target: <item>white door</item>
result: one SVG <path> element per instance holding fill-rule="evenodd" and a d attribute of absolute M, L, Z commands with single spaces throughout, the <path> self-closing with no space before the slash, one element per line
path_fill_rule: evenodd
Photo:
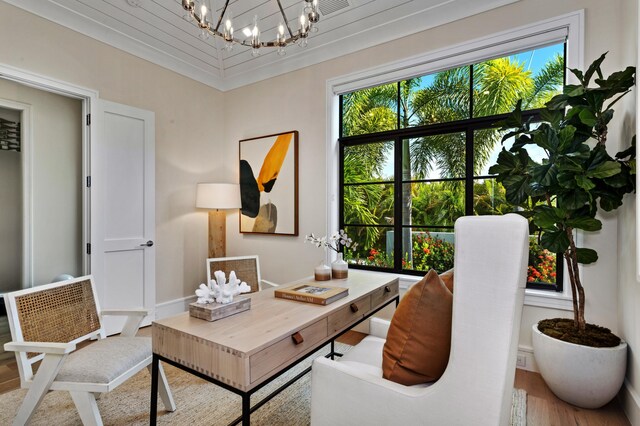
<path fill-rule="evenodd" d="M 155 117 L 153 112 L 106 101 L 100 101 L 95 122 L 99 140 L 93 145 L 92 160 L 92 217 L 96 223 L 92 223 L 92 270 L 98 290 L 101 309 L 146 308 L 150 313 L 142 325 L 149 325 L 154 318 L 155 293 Z M 105 317 L 104 324 L 109 335 L 121 331 L 124 319 L 116 317 Z"/>

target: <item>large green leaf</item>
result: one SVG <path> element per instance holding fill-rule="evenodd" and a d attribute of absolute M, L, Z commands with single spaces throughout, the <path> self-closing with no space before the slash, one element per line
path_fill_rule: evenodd
<path fill-rule="evenodd" d="M 614 192 L 610 191 L 594 191 L 594 196 L 601 198 L 599 203 L 601 208 L 606 211 L 611 211 L 616 209 L 622 205 L 622 196 Z"/>
<path fill-rule="evenodd" d="M 512 146 L 509 151 L 515 152 L 519 149 L 525 146 L 533 143 L 533 142 L 530 136 L 526 134 L 520 134 L 514 141 Z M 513 132 L 513 134 L 517 134 L 519 132 Z"/>
<path fill-rule="evenodd" d="M 581 122 L 587 126 L 592 127 L 596 125 L 597 121 L 595 114 L 589 109 L 585 108 L 580 110 L 579 115 Z"/>
<path fill-rule="evenodd" d="M 587 191 L 589 191 L 597 186 L 587 177 L 583 175 L 576 175 L 575 178 L 577 185 L 581 188 Z"/>
<path fill-rule="evenodd" d="M 564 253 L 569 246 L 570 242 L 565 230 L 558 230 L 556 231 L 548 231 L 543 233 L 540 239 L 541 245 L 548 250 L 554 253 Z"/>
<path fill-rule="evenodd" d="M 554 153 L 557 149 L 559 144 L 558 136 L 553 128 L 552 128 L 547 124 L 541 124 L 537 132 L 533 136 L 533 142 L 542 148 L 546 149 Z"/>
<path fill-rule="evenodd" d="M 544 164 L 533 167 L 531 171 L 531 175 L 534 180 L 540 183 L 545 186 L 550 186 L 556 181 L 556 177 L 558 173 L 557 165 L 553 164 Z"/>
<path fill-rule="evenodd" d="M 568 170 L 564 170 L 557 173 L 557 181 L 559 185 L 563 188 L 568 189 L 572 189 L 577 187 L 577 176 L 576 172 Z"/>
<path fill-rule="evenodd" d="M 598 256 L 596 251 L 592 249 L 586 248 L 576 248 L 577 260 L 579 263 L 586 264 L 594 263 L 598 260 Z"/>
<path fill-rule="evenodd" d="M 534 214 L 533 220 L 537 226 L 547 229 L 551 228 L 555 228 L 556 224 L 563 221 L 565 218 L 566 212 L 565 210 L 550 206 L 540 205 L 542 206 L 536 206 L 534 210 L 535 216 Z"/>
<path fill-rule="evenodd" d="M 574 210 L 579 208 L 583 206 L 589 202 L 591 198 L 587 192 L 581 189 L 576 188 L 576 189 L 569 191 L 565 191 L 557 195 L 557 201 L 558 207 L 569 210 Z"/>
<path fill-rule="evenodd" d="M 589 66 L 587 70 L 584 75 L 583 83 L 586 87 L 589 83 L 591 78 L 592 78 L 593 74 L 597 72 L 599 78 L 602 78 L 602 73 L 600 67 L 606 56 L 608 52 L 605 52 Z"/>
<path fill-rule="evenodd" d="M 558 152 L 565 152 L 571 145 L 574 138 L 575 133 L 576 129 L 574 126 L 568 125 L 560 130 L 558 134 L 559 141 Z"/>
<path fill-rule="evenodd" d="M 604 183 L 614 188 L 623 188 L 628 182 L 629 178 L 629 174 L 622 169 L 622 172 L 610 177 L 604 179 Z"/>
<path fill-rule="evenodd" d="M 516 155 L 508 151 L 503 148 L 498 156 L 497 163 L 489 168 L 489 174 L 510 174 L 518 171 L 520 165 L 518 159 Z"/>
<path fill-rule="evenodd" d="M 591 232 L 600 230 L 602 228 L 602 224 L 600 220 L 594 218 L 588 217 L 579 217 L 568 220 L 565 225 L 575 228 L 580 229 Z"/>
<path fill-rule="evenodd" d="M 503 181 L 503 185 L 506 190 L 505 196 L 507 201 L 515 205 L 519 205 L 523 203 L 528 197 L 527 190 L 530 178 L 528 175 L 511 175 L 506 177 Z"/>
<path fill-rule="evenodd" d="M 598 166 L 594 169 L 587 172 L 587 177 L 598 178 L 605 178 L 613 176 L 621 172 L 621 167 L 619 163 L 615 161 L 606 161 Z"/>

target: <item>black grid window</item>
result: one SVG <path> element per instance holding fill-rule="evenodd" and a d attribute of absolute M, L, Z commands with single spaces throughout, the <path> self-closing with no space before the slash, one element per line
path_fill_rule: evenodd
<path fill-rule="evenodd" d="M 535 121 L 543 104 L 561 90 L 565 76 L 564 69 L 565 45 L 558 44 L 410 79 L 340 95 L 339 224 L 358 245 L 356 250 L 344 252 L 350 267 L 420 275 L 432 268 L 440 272 L 452 267 L 455 248 L 453 232 L 455 219 L 467 215 L 503 214 L 513 210 L 504 200 L 504 189 L 488 171 L 500 151 L 503 133 L 496 124 L 507 116 L 518 99 L 523 99 L 524 115 Z M 562 291 L 562 258 L 538 248 L 532 235 L 529 255 L 528 288 Z"/>

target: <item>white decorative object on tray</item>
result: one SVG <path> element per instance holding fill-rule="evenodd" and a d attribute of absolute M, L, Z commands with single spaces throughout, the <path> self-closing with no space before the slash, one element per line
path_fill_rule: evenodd
<path fill-rule="evenodd" d="M 229 280 L 227 283 L 225 273 L 222 271 L 215 271 L 214 274 L 217 282 L 210 280 L 210 286 L 212 289 L 217 303 L 227 304 L 233 301 L 233 297 L 241 293 L 246 293 L 251 291 L 251 289 L 246 283 L 236 278 L 235 271 L 231 271 L 229 275 Z"/>
<path fill-rule="evenodd" d="M 228 283 L 227 281 L 226 274 L 219 270 L 214 272 L 215 280 L 210 280 L 208 286 L 203 282 L 195 292 L 198 297 L 197 302 L 191 303 L 189 307 L 190 315 L 202 319 L 213 321 L 250 309 L 250 298 L 239 298 L 235 301 L 232 299 L 238 294 L 250 292 L 251 290 L 250 286 L 236 277 L 235 271 L 230 271 Z"/>
<path fill-rule="evenodd" d="M 227 304 L 233 302 L 233 297 L 239 294 L 250 292 L 251 290 L 247 283 L 237 279 L 235 271 L 231 271 L 229 275 L 229 281 L 227 282 L 225 273 L 219 270 L 214 272 L 215 281 L 210 279 L 209 286 L 202 283 L 195 292 L 198 298 L 196 303 L 203 304 L 207 304 L 216 302 L 222 304 Z"/>
<path fill-rule="evenodd" d="M 210 287 L 203 283 L 201 283 L 199 287 L 195 292 L 197 297 L 198 297 L 197 302 L 199 304 L 207 304 L 215 302 L 215 297 L 213 292 Z"/>

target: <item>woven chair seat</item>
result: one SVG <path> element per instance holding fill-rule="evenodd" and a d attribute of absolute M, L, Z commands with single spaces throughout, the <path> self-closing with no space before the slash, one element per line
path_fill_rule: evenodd
<path fill-rule="evenodd" d="M 82 383 L 109 383 L 133 367 L 152 355 L 151 337 L 124 337 L 116 336 L 95 341 L 87 346 L 70 354 L 56 377 L 55 381 Z"/>

